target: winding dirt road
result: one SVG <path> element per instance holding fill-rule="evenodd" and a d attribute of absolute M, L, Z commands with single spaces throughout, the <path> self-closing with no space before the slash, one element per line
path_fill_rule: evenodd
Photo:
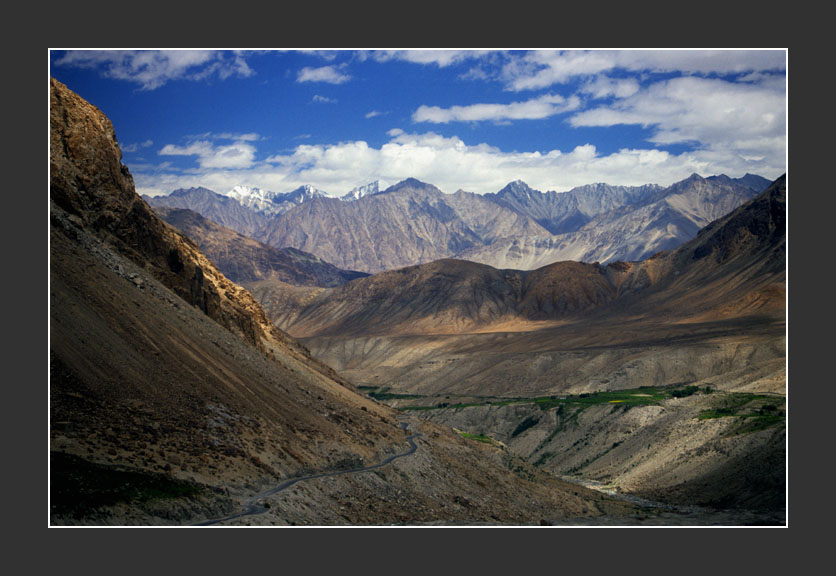
<path fill-rule="evenodd" d="M 321 473 L 289 479 L 274 487 L 253 496 L 244 502 L 242 511 L 221 518 L 206 520 L 191 526 L 210 526 L 245 516 L 259 515 L 269 510 L 258 504 L 258 501 L 282 491 L 300 482 L 320 478 L 365 472 L 383 467 L 395 460 L 413 454 L 418 447 L 414 440 L 423 434 L 415 433 L 407 436 L 406 440 L 410 446 L 408 450 L 402 453 L 390 456 L 380 462 L 370 466 L 338 471 Z M 409 426 L 405 421 L 399 425 L 404 431 Z"/>

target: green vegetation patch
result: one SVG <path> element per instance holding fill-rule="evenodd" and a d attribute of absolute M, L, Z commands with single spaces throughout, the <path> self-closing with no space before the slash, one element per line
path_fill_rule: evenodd
<path fill-rule="evenodd" d="M 715 409 L 709 409 L 703 410 L 696 416 L 700 420 L 714 419 L 718 418 L 735 416 L 736 412 L 730 408 L 719 408 Z"/>
<path fill-rule="evenodd" d="M 745 434 L 774 427 L 783 423 L 785 419 L 785 414 L 775 403 L 775 398 L 770 396 L 744 393 L 730 393 L 716 396 L 715 407 L 698 412 L 697 419 L 703 420 L 727 417 L 737 418 L 737 422 L 728 430 L 727 435 Z"/>
<path fill-rule="evenodd" d="M 784 414 L 780 412 L 767 413 L 759 412 L 758 413 L 743 415 L 740 422 L 729 432 L 732 435 L 751 433 L 777 426 L 784 422 Z"/>
<path fill-rule="evenodd" d="M 494 439 L 488 436 L 474 434 L 466 432 L 459 432 L 460 436 L 482 442 L 492 444 L 496 442 Z"/>
<path fill-rule="evenodd" d="M 544 411 L 562 405 L 568 405 L 587 406 L 603 404 L 619 404 L 627 406 L 654 405 L 669 397 L 669 393 L 660 388 L 644 388 L 585 393 L 560 397 L 554 396 L 535 398 L 534 402 Z"/>
<path fill-rule="evenodd" d="M 171 478 L 165 475 L 120 469 L 110 466 L 95 464 L 81 458 L 61 452 L 51 452 L 50 479 L 50 502 L 53 513 L 80 517 L 97 508 L 116 504 L 122 502 L 146 502 L 150 500 L 184 498 L 199 494 L 203 491 L 202 487 L 193 483 Z"/>
<path fill-rule="evenodd" d="M 409 394 L 394 393 L 386 392 L 371 392 L 367 394 L 373 398 L 379 400 L 406 399 L 415 399 L 422 398 L 425 397 L 421 395 Z"/>
<path fill-rule="evenodd" d="M 674 390 L 671 392 L 671 396 L 675 398 L 679 398 L 686 397 L 693 395 L 700 391 L 699 387 L 695 385 L 688 385 L 683 388 Z"/>
<path fill-rule="evenodd" d="M 534 404 L 544 412 L 562 406 L 573 406 L 582 408 L 595 405 L 610 404 L 616 407 L 621 406 L 626 409 L 635 406 L 657 405 L 666 399 L 687 397 L 697 394 L 710 394 L 714 391 L 709 387 L 701 388 L 695 385 L 677 385 L 672 386 L 642 386 L 638 388 L 620 390 L 602 391 L 562 396 L 554 395 L 538 397 L 485 397 L 477 401 L 464 403 L 443 403 L 405 406 L 399 406 L 398 410 L 411 411 L 421 411 L 441 409 L 452 409 L 456 410 L 474 407 L 515 405 L 522 404 Z M 388 387 L 380 390 L 369 392 L 370 396 L 379 400 L 396 399 L 411 399 L 432 398 L 428 396 L 409 394 L 387 393 Z M 360 387 L 364 389 L 377 389 L 372 387 Z"/>

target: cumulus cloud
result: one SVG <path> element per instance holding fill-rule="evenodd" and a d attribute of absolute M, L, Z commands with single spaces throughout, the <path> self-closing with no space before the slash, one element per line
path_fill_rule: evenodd
<path fill-rule="evenodd" d="M 171 81 L 178 80 L 188 80 L 195 81 L 213 78 L 225 79 L 234 76 L 247 77 L 255 74 L 246 61 L 244 52 L 236 51 L 202 50 L 71 50 L 54 61 L 54 66 L 99 69 L 104 77 L 127 81 L 138 84 L 142 90 L 153 90 Z"/>
<path fill-rule="evenodd" d="M 309 82 L 321 82 L 333 84 L 341 84 L 351 79 L 351 76 L 341 71 L 344 65 L 338 66 L 329 66 L 331 65 L 316 68 L 306 67 L 299 71 L 296 81 L 300 83 Z"/>
<path fill-rule="evenodd" d="M 199 168 L 203 170 L 225 170 L 246 169 L 253 166 L 255 159 L 256 148 L 244 138 L 228 144 L 218 144 L 209 140 L 194 140 L 183 146 L 171 144 L 165 145 L 157 154 L 164 156 L 196 156 Z"/>
<path fill-rule="evenodd" d="M 422 105 L 413 113 L 412 121 L 438 123 L 492 121 L 497 122 L 510 120 L 531 119 L 540 119 L 577 109 L 581 101 L 575 96 L 565 98 L 559 95 L 548 94 L 527 101 L 515 102 L 508 104 L 476 104 L 446 108 Z"/>
<path fill-rule="evenodd" d="M 770 81 L 763 84 L 726 82 L 722 80 L 696 77 L 681 77 L 653 84 L 646 89 L 611 104 L 579 112 L 570 119 L 570 125 L 607 127 L 622 124 L 635 124 L 654 129 L 650 142 L 662 145 L 682 143 L 693 143 L 705 150 L 752 158 L 769 156 L 772 162 L 784 157 L 786 127 L 785 94 L 781 85 L 776 86 Z"/>

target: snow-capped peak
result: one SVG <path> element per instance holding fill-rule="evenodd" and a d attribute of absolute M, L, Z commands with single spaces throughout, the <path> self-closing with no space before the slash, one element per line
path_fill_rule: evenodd
<path fill-rule="evenodd" d="M 272 216 L 284 212 L 297 205 L 314 198 L 327 196 L 326 193 L 310 185 L 306 184 L 289 192 L 279 193 L 241 185 L 237 185 L 227 192 L 226 196 L 236 200 L 243 206 L 257 212 Z"/>
<path fill-rule="evenodd" d="M 372 182 L 361 186 L 356 187 L 344 195 L 340 197 L 341 200 L 346 201 L 352 201 L 357 200 L 362 197 L 376 194 L 385 189 L 390 185 L 382 180 L 376 180 Z"/>
<path fill-rule="evenodd" d="M 326 193 L 308 184 L 305 184 L 286 194 L 284 196 L 295 199 L 298 198 L 297 204 L 316 197 L 323 197 L 328 195 Z"/>
<path fill-rule="evenodd" d="M 251 187 L 240 185 L 236 185 L 225 195 L 236 200 L 245 207 L 251 208 L 257 211 L 268 211 L 272 205 L 272 201 L 276 193 L 260 189 L 255 187 Z"/>

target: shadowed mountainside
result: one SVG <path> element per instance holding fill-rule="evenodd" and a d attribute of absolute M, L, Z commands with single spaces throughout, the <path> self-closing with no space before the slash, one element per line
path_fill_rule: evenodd
<path fill-rule="evenodd" d="M 404 451 L 405 435 L 393 410 L 356 392 L 350 384 L 271 324 L 249 293 L 225 278 L 191 241 L 158 218 L 135 193 L 132 178 L 123 164 L 112 124 L 99 110 L 55 80 L 51 80 L 50 105 L 50 474 L 51 524 L 185 524 L 232 513 L 250 496 L 289 478 L 313 471 L 351 469 Z M 268 513 L 232 523 L 294 524 L 473 523 L 541 523 L 609 513 L 632 513 L 635 508 L 540 475 L 501 451 L 463 439 L 445 427 L 417 421 L 419 452 L 372 473 L 335 477 L 328 482 L 303 484 L 285 496 L 267 499 Z"/>

